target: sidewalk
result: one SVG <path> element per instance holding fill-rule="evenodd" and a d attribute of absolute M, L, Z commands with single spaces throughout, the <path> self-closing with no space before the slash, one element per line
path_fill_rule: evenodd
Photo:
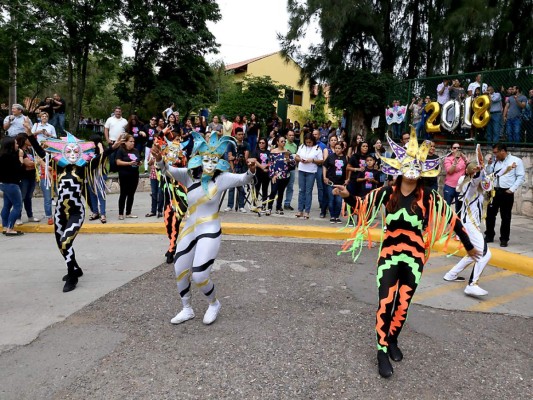
<path fill-rule="evenodd" d="M 349 236 L 350 230 L 345 228 L 344 224 L 329 224 L 329 217 L 324 219 L 319 218 L 318 201 L 315 193 L 310 219 L 306 220 L 295 217 L 295 211 L 285 211 L 284 215 L 273 214 L 269 216 L 255 214 L 250 212 L 244 213 L 233 211 L 220 213 L 224 233 L 232 235 L 287 237 L 313 239 L 343 240 Z M 135 219 L 118 220 L 118 194 L 107 194 L 107 224 L 103 224 L 99 221 L 88 221 L 89 212 L 88 210 L 82 232 L 100 234 L 165 234 L 163 219 L 154 217 L 146 218 L 145 214 L 149 212 L 151 200 L 149 192 L 137 192 L 132 212 L 139 217 Z M 492 254 L 490 265 L 511 270 L 526 275 L 533 276 L 533 219 L 518 215 L 513 215 L 511 231 L 511 239 L 507 248 L 499 247 L 498 235 L 499 229 L 499 217 L 496 226 L 496 242 L 489 244 Z M 26 223 L 18 229 L 28 233 L 36 233 L 53 232 L 53 227 L 47 225 L 43 217 L 40 223 Z M 35 215 L 39 217 L 43 216 L 42 199 L 34 198 L 34 205 Z M 458 242 L 450 241 L 446 250 L 450 253 L 454 253 L 458 247 Z M 379 240 L 381 232 L 379 228 L 373 231 L 374 240 Z M 295 195 L 292 201 L 292 207 L 296 206 L 297 188 L 295 184 Z M 227 207 L 227 195 L 222 205 L 221 210 Z M 435 250 L 443 251 L 443 245 L 438 245 Z"/>

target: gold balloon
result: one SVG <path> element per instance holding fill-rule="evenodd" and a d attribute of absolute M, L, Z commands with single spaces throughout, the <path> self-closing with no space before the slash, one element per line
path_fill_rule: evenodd
<path fill-rule="evenodd" d="M 433 133 L 440 132 L 440 124 L 436 124 L 435 121 L 440 114 L 440 104 L 437 102 L 431 102 L 426 105 L 424 109 L 428 113 L 432 111 L 425 124 L 425 128 L 426 132 Z"/>
<path fill-rule="evenodd" d="M 490 111 L 489 113 L 491 102 L 489 95 L 481 95 L 476 98 L 473 102 L 472 107 L 473 111 L 472 120 L 472 124 L 477 128 L 481 128 L 485 127 L 488 123 L 490 119 Z"/>

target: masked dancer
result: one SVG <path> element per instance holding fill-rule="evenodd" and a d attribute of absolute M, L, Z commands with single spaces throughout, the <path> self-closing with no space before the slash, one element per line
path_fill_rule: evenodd
<path fill-rule="evenodd" d="M 373 190 L 363 198 L 352 196 L 344 186 L 336 185 L 333 194 L 338 194 L 345 198 L 346 203 L 354 209 L 359 218 L 351 239 L 345 243 L 343 251 L 352 253 L 355 259 L 359 256 L 364 240 L 368 240 L 370 247 L 371 241 L 368 230 L 384 205 L 385 209 L 383 225 L 384 231 L 377 266 L 377 281 L 379 302 L 376 318 L 378 372 L 381 376 L 387 378 L 393 375 L 393 368 L 388 357 L 395 361 L 402 361 L 403 355 L 398 345 L 398 337 L 405 322 L 410 303 L 419 283 L 424 265 L 428 259 L 430 249 L 437 239 L 449 240 L 450 230 L 454 230 L 460 238 L 470 257 L 477 257 L 478 252 L 473 247 L 459 219 L 438 193 L 424 189 L 422 177 L 436 176 L 438 172 L 439 160 L 426 160 L 430 142 L 424 142 L 419 148 L 415 130 L 412 129 L 407 149 L 395 143 L 387 136 L 389 143 L 396 155 L 395 159 L 382 157 L 382 169 L 384 173 L 398 177 L 394 185 Z"/>
<path fill-rule="evenodd" d="M 255 159 L 248 158 L 249 170 L 245 173 L 237 174 L 229 173 L 230 167 L 229 163 L 221 158 L 229 144 L 234 139 L 224 136 L 219 140 L 216 134 L 211 136 L 208 144 L 199 133 L 193 132 L 194 142 L 192 158 L 188 161 L 187 168 L 177 168 L 169 166 L 163 161 L 160 147 L 156 146 L 151 150 L 162 172 L 168 174 L 187 188 L 187 200 L 189 207 L 189 216 L 178 238 L 178 242 L 175 258 L 175 270 L 178 290 L 182 301 L 183 308 L 170 322 L 174 324 L 179 324 L 196 317 L 191 305 L 191 280 L 203 293 L 209 302 L 209 306 L 203 318 L 203 323 L 208 325 L 216 321 L 221 305 L 216 296 L 214 283 L 209 279 L 212 266 L 219 251 L 221 240 L 221 227 L 219 215 L 219 206 L 222 195 L 225 190 L 249 184 L 253 181 L 255 172 Z"/>
<path fill-rule="evenodd" d="M 57 170 L 57 203 L 54 214 L 54 231 L 57 245 L 65 261 L 67 268 L 67 274 L 63 278 L 64 283 L 63 292 L 69 292 L 75 289 L 79 278 L 84 274 L 77 262 L 73 245 L 74 240 L 83 224 L 85 216 L 85 210 L 83 194 L 86 179 L 96 193 L 105 190 L 105 184 L 103 178 L 103 162 L 108 155 L 122 143 L 119 139 L 112 147 L 95 155 L 95 144 L 91 142 L 81 141 L 67 131 L 67 136 L 61 139 L 48 139 L 39 144 L 36 138 L 27 127 L 28 138 L 33 148 L 41 158 L 45 159 L 48 152 L 54 160 Z"/>

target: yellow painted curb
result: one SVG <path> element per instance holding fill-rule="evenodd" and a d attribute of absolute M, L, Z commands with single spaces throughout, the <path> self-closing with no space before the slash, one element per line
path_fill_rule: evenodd
<path fill-rule="evenodd" d="M 222 223 L 222 229 L 224 234 L 228 235 L 301 238 L 305 239 L 344 240 L 350 236 L 350 229 L 315 226 L 267 224 L 231 223 Z M 81 230 L 82 233 L 101 234 L 166 234 L 166 230 L 162 222 L 154 223 L 118 223 L 96 224 L 84 224 Z M 533 277 L 533 258 L 503 250 L 491 248 L 492 255 L 490 265 L 509 270 L 524 275 Z M 445 249 L 445 243 L 436 243 L 432 250 L 462 256 L 467 253 L 462 249 L 458 251 L 459 243 L 451 239 Z M 53 233 L 53 226 L 38 224 L 30 224 L 16 228 L 29 233 Z M 370 234 L 373 241 L 379 242 L 381 238 L 381 229 L 371 229 Z"/>

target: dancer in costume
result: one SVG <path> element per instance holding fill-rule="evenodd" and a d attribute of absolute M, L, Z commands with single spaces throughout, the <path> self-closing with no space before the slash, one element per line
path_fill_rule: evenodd
<path fill-rule="evenodd" d="M 67 268 L 67 274 L 63 278 L 64 283 L 63 292 L 68 292 L 75 289 L 79 278 L 84 274 L 76 260 L 73 243 L 84 221 L 85 213 L 85 208 L 82 194 L 86 178 L 95 192 L 105 190 L 102 172 L 104 159 L 123 142 L 119 140 L 107 150 L 95 156 L 94 150 L 95 146 L 93 142 L 81 141 L 68 132 L 66 137 L 62 139 L 49 139 L 42 142 L 42 147 L 31 133 L 29 126 L 27 132 L 28 138 L 34 150 L 44 160 L 48 151 L 57 164 L 57 203 L 54 214 L 54 231 L 57 245 L 65 261 Z"/>
<path fill-rule="evenodd" d="M 475 263 L 467 285 L 464 291 L 465 294 L 473 296 L 483 296 L 488 294 L 487 291 L 478 286 L 478 281 L 484 269 L 491 257 L 491 253 L 481 231 L 481 221 L 485 218 L 488 205 L 492 199 L 494 188 L 494 181 L 499 177 L 510 171 L 513 167 L 498 172 L 497 176 L 485 172 L 483 158 L 479 143 L 476 150 L 477 156 L 477 162 L 472 162 L 467 165 L 466 170 L 466 175 L 459 179 L 457 188 L 462 206 L 460 213 L 460 217 L 463 224 L 473 245 L 482 255 L 479 259 L 475 260 L 467 254 L 449 271 L 444 275 L 444 280 L 449 281 L 461 281 L 465 279 L 458 276 L 467 266 L 473 262 Z"/>
<path fill-rule="evenodd" d="M 164 202 L 164 220 L 168 238 L 169 238 L 169 247 L 165 255 L 167 263 L 173 263 L 175 255 L 180 224 L 187 210 L 187 190 L 184 185 L 165 174 L 160 174 L 159 179 L 163 190 Z M 187 166 L 187 155 L 191 153 L 193 142 L 192 137 L 184 142 L 180 141 L 180 133 L 172 142 L 165 138 L 166 143 L 162 147 L 162 154 L 164 163 L 170 167 L 182 168 Z"/>
<path fill-rule="evenodd" d="M 208 144 L 200 134 L 193 132 L 194 144 L 192 156 L 186 168 L 169 167 L 162 159 L 160 146 L 154 146 L 152 153 L 158 162 L 159 167 L 163 173 L 167 173 L 187 188 L 187 200 L 189 207 L 189 216 L 178 238 L 178 242 L 175 258 L 175 269 L 178 290 L 183 304 L 183 308 L 170 322 L 174 324 L 178 324 L 194 318 L 195 314 L 191 306 L 191 280 L 203 292 L 209 302 L 209 306 L 203 318 L 203 323 L 208 325 L 215 321 L 221 306 L 216 297 L 214 284 L 210 279 L 210 271 L 220 248 L 221 236 L 221 227 L 219 215 L 219 206 L 222 195 L 225 190 L 249 184 L 253 181 L 256 167 L 256 159 L 249 158 L 247 162 L 250 170 L 242 174 L 229 173 L 230 167 L 229 163 L 221 158 L 232 138 L 225 136 L 219 139 L 216 135 L 212 135 Z"/>
<path fill-rule="evenodd" d="M 403 355 L 398 346 L 398 337 L 406 319 L 409 306 L 420 280 L 424 264 L 429 259 L 429 251 L 436 239 L 449 240 L 449 231 L 454 230 L 460 238 L 471 257 L 477 258 L 478 253 L 469 240 L 467 234 L 458 218 L 437 192 L 425 190 L 421 177 L 438 174 L 439 160 L 426 160 L 430 142 L 424 142 L 419 149 L 415 130 L 412 129 L 407 149 L 395 143 L 387 136 L 389 143 L 396 155 L 396 159 L 382 157 L 382 170 L 387 174 L 397 176 L 395 185 L 376 189 L 363 198 L 352 196 L 344 186 L 336 185 L 333 193 L 341 195 L 349 206 L 353 207 L 359 218 L 352 237 L 344 246 L 344 252 L 352 252 L 355 259 L 359 256 L 364 240 L 368 240 L 370 247 L 369 227 L 380 212 L 381 206 L 385 206 L 383 226 L 385 231 L 379 255 L 377 270 L 377 279 L 379 302 L 376 318 L 377 354 L 379 375 L 388 378 L 394 373 L 389 357 L 396 361 L 402 360 Z"/>

